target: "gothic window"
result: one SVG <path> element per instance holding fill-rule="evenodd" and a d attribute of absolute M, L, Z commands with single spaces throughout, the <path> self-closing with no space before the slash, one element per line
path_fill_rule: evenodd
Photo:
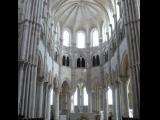
<path fill-rule="evenodd" d="M 69 47 L 70 45 L 70 35 L 68 31 L 66 29 L 63 33 L 63 45 Z"/>
<path fill-rule="evenodd" d="M 92 61 L 93 66 L 97 66 L 101 64 L 100 63 L 99 55 L 95 55 L 97 56 L 93 56 L 93 60 Z"/>
<path fill-rule="evenodd" d="M 77 48 L 85 48 L 85 36 L 84 32 L 80 31 L 77 33 Z"/>
<path fill-rule="evenodd" d="M 79 68 L 80 67 L 84 68 L 85 66 L 85 59 L 82 57 L 81 57 L 77 59 L 77 67 Z"/>
<path fill-rule="evenodd" d="M 110 87 L 108 87 L 108 104 L 111 105 L 113 104 L 112 95 L 112 91 Z"/>
<path fill-rule="evenodd" d="M 80 67 L 80 58 L 78 58 L 77 61 L 77 67 Z"/>
<path fill-rule="evenodd" d="M 97 66 L 100 65 L 99 55 L 97 55 L 96 58 L 96 64 Z"/>
<path fill-rule="evenodd" d="M 85 60 L 86 59 L 82 58 L 82 67 L 85 67 Z"/>
<path fill-rule="evenodd" d="M 92 34 L 92 46 L 94 47 L 99 45 L 98 32 L 98 30 L 97 29 L 93 29 Z"/>
<path fill-rule="evenodd" d="M 62 65 L 66 66 L 65 65 L 65 61 L 66 57 L 64 56 L 63 55 L 62 61 Z"/>
<path fill-rule="evenodd" d="M 95 64 L 96 60 L 94 55 L 93 57 L 93 61 L 91 62 L 93 62 L 93 66 L 96 66 L 96 62 Z"/>
<path fill-rule="evenodd" d="M 53 89 L 51 89 L 50 96 L 50 105 L 53 105 Z"/>
<path fill-rule="evenodd" d="M 67 66 L 69 66 L 69 57 L 64 55 L 62 59 L 62 65 Z"/>
<path fill-rule="evenodd" d="M 83 93 L 84 95 L 83 100 L 84 106 L 88 106 L 88 95 L 86 89 L 86 87 L 83 88 Z"/>
<path fill-rule="evenodd" d="M 67 55 L 67 66 L 69 66 L 69 57 Z"/>

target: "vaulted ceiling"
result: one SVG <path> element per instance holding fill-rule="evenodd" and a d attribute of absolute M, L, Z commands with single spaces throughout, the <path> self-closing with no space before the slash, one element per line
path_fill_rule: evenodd
<path fill-rule="evenodd" d="M 50 0 L 50 4 L 49 2 L 51 14 L 54 20 L 59 22 L 65 27 L 75 28 L 88 27 L 95 26 L 103 22 L 108 23 L 109 23 L 109 17 L 112 16 L 113 10 L 113 4 L 112 0 Z"/>

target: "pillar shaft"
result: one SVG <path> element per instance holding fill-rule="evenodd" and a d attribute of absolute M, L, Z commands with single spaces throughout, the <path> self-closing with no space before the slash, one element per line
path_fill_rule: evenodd
<path fill-rule="evenodd" d="M 89 109 L 88 110 L 91 114 L 92 112 L 92 92 L 89 92 L 89 100 L 88 98 L 89 102 L 88 100 L 89 105 Z"/>
<path fill-rule="evenodd" d="M 59 92 L 56 91 L 55 94 L 55 111 L 54 116 L 55 118 L 53 119 L 58 120 L 59 120 Z"/>
<path fill-rule="evenodd" d="M 25 114 L 25 117 L 29 117 L 29 98 L 30 84 L 30 71 L 31 73 L 30 69 L 31 71 L 31 67 L 32 66 L 28 65 L 27 71 L 26 75 L 27 73 L 26 80 L 26 86 L 25 99 L 25 112 L 24 110 Z"/>
<path fill-rule="evenodd" d="M 129 55 L 129 59 L 130 71 L 132 87 L 132 92 L 134 97 L 133 98 L 133 117 L 138 118 L 140 118 L 140 84 L 140 65 L 139 67 L 140 61 L 140 37 L 139 21 L 137 13 L 136 2 L 135 0 L 129 1 L 131 0 L 123 0 L 125 23 L 125 29 L 127 36 L 127 40 Z"/>
<path fill-rule="evenodd" d="M 50 102 L 50 98 L 51 94 L 50 96 L 51 92 L 49 90 L 48 94 L 48 98 L 47 107 L 47 120 L 50 120 L 50 113 L 51 109 Z"/>
<path fill-rule="evenodd" d="M 24 69 L 23 71 L 24 66 L 23 68 L 24 65 L 22 64 L 20 64 L 18 72 L 18 114 L 20 114 L 20 108 L 21 102 L 20 104 L 21 97 L 22 87 L 23 73 Z"/>
<path fill-rule="evenodd" d="M 21 108 L 21 113 L 20 111 L 21 115 L 25 115 L 25 107 L 26 101 L 25 96 L 26 98 L 27 84 L 27 75 L 28 65 L 25 65 L 24 70 L 24 75 L 23 79 L 24 79 L 22 93 L 22 99 L 21 103 L 22 101 Z"/>
<path fill-rule="evenodd" d="M 38 101 L 39 99 L 38 110 L 38 117 L 42 117 L 42 110 L 43 96 L 43 83 L 38 83 L 40 84 L 39 89 L 39 97 Z"/>
<path fill-rule="evenodd" d="M 112 88 L 112 92 L 113 102 L 113 120 L 116 120 L 117 117 L 116 112 L 116 99 L 115 92 L 115 88 Z"/>

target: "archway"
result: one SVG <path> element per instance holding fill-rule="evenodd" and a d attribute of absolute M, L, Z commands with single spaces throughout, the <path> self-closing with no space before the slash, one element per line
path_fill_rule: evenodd
<path fill-rule="evenodd" d="M 86 88 L 85 82 L 82 80 L 80 80 L 77 85 L 74 95 L 74 104 L 75 112 L 87 112 L 88 110 L 88 94 Z"/>

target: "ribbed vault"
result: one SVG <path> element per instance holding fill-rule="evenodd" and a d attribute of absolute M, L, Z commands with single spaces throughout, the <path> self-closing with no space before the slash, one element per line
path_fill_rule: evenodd
<path fill-rule="evenodd" d="M 51 2 L 51 14 L 55 21 L 59 21 L 62 25 L 62 26 L 76 29 L 79 28 L 83 28 L 90 27 L 98 25 L 102 22 L 109 23 L 110 21 L 109 17 L 111 13 L 109 13 L 113 11 L 113 6 L 111 0 L 56 0 L 52 1 L 53 0 L 49 1 Z"/>

